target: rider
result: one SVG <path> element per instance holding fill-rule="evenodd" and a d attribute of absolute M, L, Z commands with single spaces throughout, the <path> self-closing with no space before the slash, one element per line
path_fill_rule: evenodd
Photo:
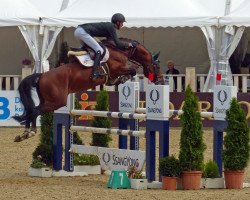
<path fill-rule="evenodd" d="M 123 42 L 120 41 L 117 36 L 116 29 L 118 30 L 122 28 L 123 27 L 123 23 L 126 22 L 124 15 L 120 13 L 115 13 L 112 17 L 110 22 L 88 23 L 80 25 L 77 27 L 74 34 L 77 39 L 82 43 L 84 43 L 95 51 L 95 55 L 93 68 L 92 73 L 92 80 L 96 80 L 99 76 L 104 75 L 100 73 L 100 70 L 98 70 L 100 66 L 100 62 L 103 55 L 104 50 L 103 49 L 93 37 L 104 37 L 112 39 L 115 43 L 118 48 L 122 50 L 126 48 L 133 47 L 135 47 L 135 44 L 131 43 Z"/>

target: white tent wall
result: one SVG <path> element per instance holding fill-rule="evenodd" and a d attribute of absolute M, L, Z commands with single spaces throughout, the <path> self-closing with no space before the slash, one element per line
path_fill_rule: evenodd
<path fill-rule="evenodd" d="M 182 28 L 151 28 L 145 29 L 144 36 L 144 45 L 148 48 L 153 52 L 161 51 L 160 57 L 161 65 L 160 63 L 162 73 L 166 73 L 167 69 L 166 65 L 168 60 L 174 60 L 176 67 L 181 73 L 185 73 L 187 67 L 195 67 L 197 73 L 207 73 L 209 66 L 209 62 L 208 55 L 206 47 L 205 38 L 200 29 L 201 28 L 195 27 L 192 28 L 188 27 Z"/>
<path fill-rule="evenodd" d="M 0 74 L 3 75 L 20 75 L 22 70 L 22 60 L 26 58 L 28 58 L 32 60 L 32 56 L 28 47 L 22 35 L 17 26 L 14 26 L 10 27 L 1 27 L 0 30 L 0 45 L 1 43 L 0 59 L 1 63 L 0 64 Z"/>
<path fill-rule="evenodd" d="M 1 47 L 2 49 L 0 55 L 2 68 L 1 66 L 1 73 L 6 74 L 21 74 L 21 63 L 24 58 L 30 56 L 27 46 L 17 26 L 35 25 L 39 25 L 39 18 L 42 14 L 31 4 L 29 0 L 1 0 L 0 9 L 1 10 L 0 15 L 0 21 Z"/>
<path fill-rule="evenodd" d="M 215 85 L 218 84 L 224 85 L 228 85 L 232 86 L 233 84 L 232 74 L 229 62 L 231 56 L 239 43 L 244 31 L 244 27 L 235 27 L 231 25 L 229 26 L 221 26 L 219 18 L 219 26 L 205 26 L 201 28 L 206 38 L 209 55 L 211 65 L 206 81 L 203 92 L 212 92 Z M 238 7 L 242 7 L 245 1 L 239 0 L 223 0 L 225 5 L 218 13 L 220 18 L 221 17 L 229 15 L 232 11 L 237 10 Z M 221 78 L 218 76 L 221 75 Z M 224 11 L 224 13 L 221 12 Z"/>
<path fill-rule="evenodd" d="M 218 84 L 225 85 L 233 85 L 232 75 L 229 62 L 229 59 L 238 45 L 244 31 L 244 27 L 237 28 L 233 27 L 223 27 L 219 28 L 213 27 L 207 27 L 202 29 L 207 39 L 207 43 L 211 65 L 206 82 L 204 88 L 204 92 L 212 92 L 214 85 Z M 221 80 L 217 80 L 217 75 L 219 74 L 223 75 Z"/>
<path fill-rule="evenodd" d="M 28 45 L 33 56 L 35 62 L 35 66 L 33 72 L 36 73 L 42 73 L 48 71 L 49 71 L 50 68 L 48 58 L 50 55 L 54 46 L 56 39 L 62 28 L 63 27 L 57 27 L 53 26 L 49 27 L 45 26 L 21 26 L 19 27 Z M 69 0 L 57 0 L 52 2 L 50 1 L 42 1 L 36 0 L 34 1 L 29 1 L 37 8 L 43 10 L 43 14 L 40 16 L 41 18 L 47 16 L 52 16 L 58 13 L 63 10 L 68 6 Z M 40 20 L 41 24 L 42 20 Z"/>

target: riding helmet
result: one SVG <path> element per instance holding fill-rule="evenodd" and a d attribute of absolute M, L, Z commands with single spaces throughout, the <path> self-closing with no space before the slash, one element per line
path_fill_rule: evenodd
<path fill-rule="evenodd" d="M 120 13 L 117 13 L 113 15 L 111 19 L 111 22 L 115 24 L 118 22 L 126 22 L 124 15 Z"/>

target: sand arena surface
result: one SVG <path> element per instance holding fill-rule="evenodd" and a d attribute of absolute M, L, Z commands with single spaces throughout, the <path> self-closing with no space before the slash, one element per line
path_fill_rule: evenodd
<path fill-rule="evenodd" d="M 170 191 L 157 189 L 150 189 L 141 191 L 129 189 L 107 189 L 108 176 L 104 175 L 93 175 L 86 177 L 65 177 L 39 178 L 26 176 L 32 159 L 32 154 L 39 141 L 40 132 L 34 137 L 19 143 L 14 143 L 13 140 L 16 135 L 22 133 L 22 128 L 6 128 L 0 127 L 0 133 L 1 137 L 0 142 L 0 200 L 10 200 L 14 199 L 37 200 L 60 199 L 60 200 L 77 199 L 81 200 L 88 199 L 116 200 L 119 199 L 139 200 L 166 199 L 197 199 L 209 200 L 214 199 L 227 200 L 231 199 L 244 200 L 250 199 L 250 188 L 246 188 L 241 190 L 211 189 L 203 189 L 196 191 L 186 191 L 182 190 L 174 191 Z M 180 129 L 172 129 L 170 132 L 170 154 L 174 154 L 178 155 L 178 150 L 180 134 Z M 204 138 L 207 144 L 207 148 L 205 156 L 205 160 L 212 159 L 212 130 L 206 130 L 204 134 Z M 82 139 L 84 140 L 85 144 L 89 144 L 91 140 L 91 134 L 80 133 Z M 250 183 L 250 166 L 247 167 L 245 175 L 245 182 Z M 117 147 L 117 136 L 114 136 L 110 147 Z M 140 141 L 141 149 L 145 149 L 145 140 L 143 137 Z"/>

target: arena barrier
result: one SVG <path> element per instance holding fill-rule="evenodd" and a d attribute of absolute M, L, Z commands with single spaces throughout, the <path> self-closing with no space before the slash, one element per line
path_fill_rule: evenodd
<path fill-rule="evenodd" d="M 146 175 L 149 182 L 155 180 L 155 132 L 159 131 L 160 138 L 159 158 L 169 155 L 169 123 L 168 121 L 169 115 L 183 114 L 183 110 L 169 110 L 168 106 L 169 102 L 169 90 L 168 86 L 162 86 L 161 91 L 165 91 L 164 95 L 159 95 L 158 90 L 153 85 L 149 85 L 149 90 L 146 94 L 146 102 L 150 101 L 153 106 L 151 110 L 149 108 L 147 103 L 147 108 L 139 108 L 137 103 L 134 102 L 130 103 L 126 102 L 131 94 L 138 95 L 132 92 L 130 86 L 124 85 L 118 86 L 123 88 L 119 94 L 119 100 L 120 98 L 120 94 L 124 96 L 124 100 L 120 100 L 119 108 L 121 105 L 125 108 L 119 110 L 130 110 L 132 113 L 124 112 L 125 113 L 120 112 L 73 110 L 72 109 L 71 114 L 76 115 L 80 115 L 84 114 L 103 117 L 112 117 L 119 118 L 119 129 L 108 129 L 88 127 L 71 126 L 71 130 L 81 130 L 105 134 L 106 133 L 112 133 L 119 134 L 121 138 L 119 138 L 119 147 L 123 149 L 127 148 L 127 139 L 126 135 L 133 136 L 138 139 L 138 136 L 146 136 Z M 201 112 L 201 117 L 214 117 L 214 137 L 213 158 L 218 164 L 220 174 L 222 175 L 222 158 L 223 136 L 223 131 L 226 126 L 225 117 L 225 110 L 229 108 L 231 98 L 237 96 L 237 87 L 221 86 L 216 86 L 214 90 L 214 112 Z M 72 157 L 69 152 L 70 147 L 73 140 L 70 136 L 72 134 L 65 134 L 65 165 L 64 169 L 71 172 L 72 168 L 71 163 L 73 162 Z M 56 157 L 53 164 L 55 170 L 61 170 L 61 159 L 57 157 L 62 152 L 60 147 L 57 148 L 61 138 L 57 133 L 54 137 L 54 148 L 56 148 L 54 155 Z M 138 130 L 122 130 L 136 121 L 140 120 L 146 120 L 146 131 L 135 132 Z M 152 111 L 156 110 L 156 101 L 160 101 L 165 102 L 163 107 L 158 109 L 158 111 L 162 109 L 164 114 L 159 116 L 152 116 Z M 54 130 L 61 130 L 57 123 L 56 127 L 54 124 Z M 70 119 L 69 114 L 67 114 L 66 121 L 70 122 Z M 139 98 L 132 95 L 132 99 L 138 100 Z M 132 125 L 132 129 L 138 128 L 138 123 L 137 126 Z M 163 100 L 159 100 L 159 96 L 163 97 Z M 120 124 L 124 127 L 124 128 L 120 129 Z M 69 124 L 66 128 L 70 127 L 70 123 Z M 132 82 L 128 83 L 132 85 Z M 137 114 L 142 113 L 144 114 Z M 126 120 L 128 121 L 121 121 Z"/>

